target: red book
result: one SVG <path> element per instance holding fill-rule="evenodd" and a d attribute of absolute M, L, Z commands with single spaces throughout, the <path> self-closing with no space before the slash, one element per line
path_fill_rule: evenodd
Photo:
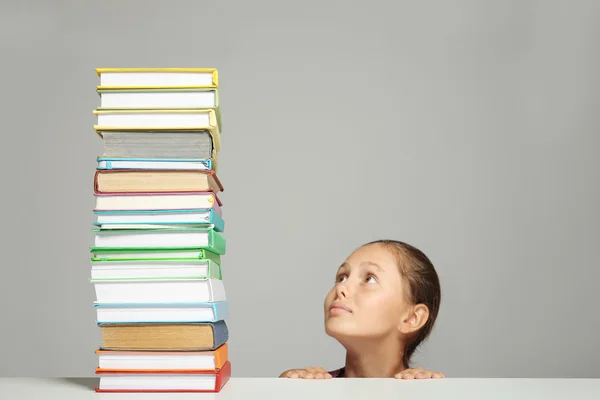
<path fill-rule="evenodd" d="M 97 392 L 136 392 L 140 393 L 161 392 L 220 392 L 231 376 L 231 365 L 230 361 L 226 361 L 221 368 L 213 370 L 190 370 L 186 371 L 156 370 L 144 370 L 123 372 L 123 371 L 97 369 L 95 373 L 101 376 L 99 386 L 94 390 Z"/>

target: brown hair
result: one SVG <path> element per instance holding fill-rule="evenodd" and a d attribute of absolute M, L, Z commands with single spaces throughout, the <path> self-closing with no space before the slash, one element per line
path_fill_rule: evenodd
<path fill-rule="evenodd" d="M 405 279 L 407 286 L 407 292 L 408 300 L 414 304 L 423 304 L 427 306 L 429 310 L 429 315 L 428 319 L 421 329 L 414 334 L 406 345 L 402 359 L 405 368 L 409 368 L 410 359 L 417 348 L 430 334 L 432 330 L 439 311 L 441 298 L 441 289 L 437 273 L 430 259 L 420 250 L 406 243 L 400 241 L 387 239 L 381 239 L 364 244 L 362 247 L 373 244 L 378 244 L 383 246 L 390 250 L 396 257 L 401 275 Z"/>

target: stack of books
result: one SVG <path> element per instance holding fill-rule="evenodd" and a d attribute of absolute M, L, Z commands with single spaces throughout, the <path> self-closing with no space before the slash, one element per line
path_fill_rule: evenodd
<path fill-rule="evenodd" d="M 100 377 L 97 392 L 219 392 L 231 376 L 231 365 L 228 359 L 228 307 L 220 261 L 226 249 L 221 201 L 218 197 L 223 187 L 217 175 L 222 125 L 220 117 L 217 70 L 204 68 L 101 68 L 96 70 L 101 82 L 96 88 L 100 98 L 100 106 L 96 109 L 97 123 L 94 128 L 104 142 L 104 152 L 98 159 L 93 185 L 95 198 L 94 243 L 91 247 L 91 279 L 97 297 L 94 305 L 102 339 L 97 352 L 99 363 L 96 372 Z"/>

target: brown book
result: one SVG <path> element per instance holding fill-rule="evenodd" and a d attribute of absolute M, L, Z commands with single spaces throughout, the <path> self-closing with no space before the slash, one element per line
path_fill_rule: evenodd
<path fill-rule="evenodd" d="M 214 170 L 165 170 L 132 169 L 128 170 L 97 170 L 94 179 L 94 191 L 96 194 L 109 193 L 136 193 L 159 192 L 211 192 L 218 193 L 224 191 L 223 187 Z"/>
<path fill-rule="evenodd" d="M 179 324 L 175 323 L 169 324 L 165 323 L 149 324 L 101 324 L 102 343 L 101 350 L 130 351 L 202 351 L 213 350 L 219 347 L 228 340 L 228 330 L 224 321 L 218 321 L 213 323 L 187 323 Z"/>

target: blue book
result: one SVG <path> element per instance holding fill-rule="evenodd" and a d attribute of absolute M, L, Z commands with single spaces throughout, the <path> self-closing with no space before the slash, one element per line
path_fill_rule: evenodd
<path fill-rule="evenodd" d="M 225 321 L 220 320 L 215 322 L 197 323 L 150 323 L 146 324 L 108 323 L 99 323 L 102 335 L 100 350 L 125 351 L 207 351 L 214 350 L 227 342 L 229 335 L 228 328 Z"/>

